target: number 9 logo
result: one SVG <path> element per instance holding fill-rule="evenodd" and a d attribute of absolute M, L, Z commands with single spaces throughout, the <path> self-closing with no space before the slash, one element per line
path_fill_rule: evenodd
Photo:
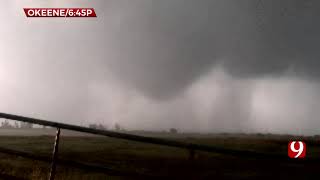
<path fill-rule="evenodd" d="M 304 142 L 300 141 L 290 141 L 288 145 L 288 156 L 291 158 L 305 158 L 306 154 L 306 144 Z"/>

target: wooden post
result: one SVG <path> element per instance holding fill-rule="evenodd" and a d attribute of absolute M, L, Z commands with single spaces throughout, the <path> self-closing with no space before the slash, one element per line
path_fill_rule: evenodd
<path fill-rule="evenodd" d="M 57 130 L 55 140 L 53 152 L 52 157 L 52 162 L 49 176 L 49 180 L 54 180 L 56 172 L 56 164 L 58 152 L 58 148 L 60 135 L 60 128 L 57 128 Z"/>

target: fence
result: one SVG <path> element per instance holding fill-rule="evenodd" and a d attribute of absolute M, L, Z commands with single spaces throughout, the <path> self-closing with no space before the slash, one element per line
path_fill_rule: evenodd
<path fill-rule="evenodd" d="M 12 150 L 4 148 L 0 148 L 0 152 L 29 158 L 42 161 L 51 161 L 51 167 L 49 177 L 50 180 L 54 180 L 57 161 L 58 148 L 61 129 L 64 129 L 93 134 L 134 141 L 139 142 L 148 143 L 167 146 L 172 147 L 181 148 L 185 149 L 189 151 L 189 159 L 193 159 L 196 151 L 201 151 L 219 153 L 231 155 L 236 156 L 246 157 L 263 158 L 278 158 L 282 159 L 287 158 L 281 155 L 261 153 L 253 151 L 235 150 L 218 147 L 197 144 L 191 143 L 181 142 L 162 138 L 148 137 L 136 135 L 105 130 L 94 129 L 80 126 L 67 124 L 33 118 L 27 117 L 4 113 L 0 113 L 0 118 L 13 120 L 30 123 L 53 127 L 57 128 L 57 129 L 52 156 L 52 159 L 45 157 L 41 157 L 31 154 L 19 151 Z M 59 163 L 64 164 L 70 166 L 105 172 L 109 174 L 118 174 L 137 175 L 137 174 L 125 172 L 118 172 L 109 168 L 95 165 L 69 161 L 63 161 L 59 160 Z"/>

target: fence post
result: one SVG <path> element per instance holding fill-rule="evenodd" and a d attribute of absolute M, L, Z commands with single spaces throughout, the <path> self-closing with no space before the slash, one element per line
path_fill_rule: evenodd
<path fill-rule="evenodd" d="M 56 164 L 58 152 L 58 148 L 60 135 L 60 128 L 57 128 L 57 130 L 55 140 L 53 151 L 52 158 L 52 162 L 49 176 L 49 180 L 54 180 L 56 171 Z"/>

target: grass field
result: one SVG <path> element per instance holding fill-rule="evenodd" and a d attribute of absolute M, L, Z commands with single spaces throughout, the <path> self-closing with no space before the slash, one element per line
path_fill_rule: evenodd
<path fill-rule="evenodd" d="M 56 179 L 151 179 L 149 175 L 159 179 L 271 179 L 307 179 L 320 177 L 319 171 L 320 159 L 320 146 L 318 137 L 296 137 L 280 135 L 247 134 L 212 134 L 208 135 L 190 134 L 179 134 L 175 135 L 163 133 L 139 133 L 148 136 L 156 136 L 169 138 L 177 140 L 241 150 L 250 150 L 259 152 L 280 154 L 287 158 L 287 144 L 290 139 L 294 139 L 305 140 L 307 144 L 307 159 L 303 160 L 291 159 L 259 159 L 252 157 L 240 157 L 224 154 L 197 152 L 194 160 L 188 160 L 189 152 L 186 150 L 155 145 L 134 142 L 104 137 L 95 136 L 77 135 L 70 133 L 66 133 L 61 138 L 59 150 L 59 159 L 70 160 L 81 162 L 98 164 L 125 172 L 132 172 L 144 175 L 139 177 L 127 176 L 112 176 L 102 173 L 58 165 Z M 47 179 L 50 163 L 46 163 L 6 154 L 0 153 L 0 173 L 26 179 Z M 54 129 L 51 134 L 39 135 L 33 133 L 31 136 L 23 136 L 17 132 L 18 136 L 1 134 L 0 139 L 0 147 L 3 147 L 32 153 L 43 156 L 51 156 L 54 138 Z"/>

